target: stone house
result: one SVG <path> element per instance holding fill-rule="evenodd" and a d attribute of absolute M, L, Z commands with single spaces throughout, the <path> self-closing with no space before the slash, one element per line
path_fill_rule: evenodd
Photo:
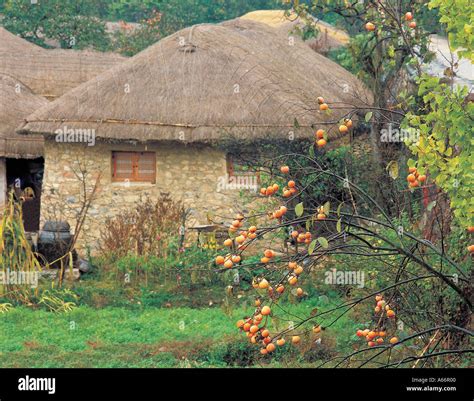
<path fill-rule="evenodd" d="M 78 210 L 82 196 L 98 180 L 98 190 L 78 242 L 79 246 L 86 244 L 94 248 L 100 238 L 100 231 L 105 220 L 130 207 L 143 197 L 155 197 L 161 192 L 167 192 L 195 211 L 190 224 L 205 224 L 209 211 L 223 220 L 243 208 L 239 189 L 227 184 L 240 173 L 220 145 L 225 138 L 247 141 L 279 138 L 288 141 L 314 137 L 314 130 L 324 125 L 332 125 L 347 114 L 347 109 L 353 105 L 362 106 L 370 102 L 370 96 L 359 81 L 343 68 L 313 51 L 300 40 L 289 41 L 287 36 L 265 24 L 237 19 L 219 24 L 203 24 L 187 28 L 161 40 L 141 53 L 81 85 L 29 116 L 18 132 L 27 135 L 42 134 L 45 138 L 45 171 L 42 201 L 42 220 L 59 213 L 74 226 L 74 213 Z M 337 104 L 331 114 L 319 112 L 316 99 L 320 95 Z M 76 178 L 78 170 L 84 173 L 86 187 Z M 254 189 L 250 181 L 248 193 Z"/>
<path fill-rule="evenodd" d="M 18 196 L 22 198 L 22 192 L 26 190 L 32 195 L 31 189 L 35 195 L 23 204 L 23 214 L 26 231 L 37 231 L 39 225 L 41 184 L 44 167 L 44 157 L 43 139 L 42 135 L 29 137 L 17 135 L 15 130 L 29 114 L 75 87 L 123 61 L 124 57 L 110 53 L 54 49 L 44 49 L 21 38 L 0 27 L 0 208 L 7 199 L 7 189 L 14 187 Z"/>

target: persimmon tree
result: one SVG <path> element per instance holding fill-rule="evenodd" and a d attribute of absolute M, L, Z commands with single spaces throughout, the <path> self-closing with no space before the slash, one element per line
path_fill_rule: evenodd
<path fill-rule="evenodd" d="M 347 333 L 354 341 L 355 350 L 323 361 L 320 366 L 407 366 L 463 366 L 463 355 L 474 351 L 468 344 L 473 334 L 469 329 L 472 310 L 470 276 L 470 262 L 474 249 L 472 245 L 465 249 L 465 244 L 454 244 L 446 251 L 446 233 L 441 229 L 440 247 L 422 237 L 417 228 L 404 220 L 402 211 L 394 217 L 385 205 L 347 178 L 320 165 L 318 161 L 328 142 L 326 132 L 319 128 L 315 133 L 314 144 L 306 154 L 280 154 L 281 168 L 275 170 L 275 157 L 266 167 L 269 180 L 259 193 L 265 205 L 258 210 L 236 215 L 229 227 L 229 237 L 223 244 L 227 248 L 214 262 L 224 270 L 254 269 L 255 308 L 237 322 L 237 326 L 266 358 L 280 347 L 294 346 L 303 350 L 331 332 L 336 322 L 348 314 L 364 317 L 355 333 Z M 298 14 L 311 24 L 312 15 L 326 11 L 338 14 L 362 31 L 353 53 L 359 65 L 363 66 L 362 77 L 374 93 L 374 104 L 358 110 L 350 109 L 337 124 L 340 134 L 346 134 L 361 121 L 351 121 L 362 110 L 371 126 L 372 149 L 376 157 L 374 168 L 387 167 L 387 178 L 399 179 L 398 163 L 387 158 L 393 145 L 380 142 L 381 129 L 389 124 L 419 130 L 419 140 L 409 140 L 406 144 L 417 156 L 417 161 L 410 160 L 407 167 L 408 190 L 414 194 L 436 183 L 450 195 L 453 209 L 470 233 L 474 232 L 471 203 L 472 181 L 469 154 L 472 154 L 470 132 L 472 104 L 465 101 L 466 92 L 423 75 L 422 64 L 430 60 L 428 37 L 416 23 L 416 16 L 429 2 L 391 1 L 313 1 L 303 3 L 291 2 Z M 312 310 L 307 316 L 296 316 L 285 308 L 285 300 L 297 301 L 310 296 L 315 285 L 321 292 L 322 278 L 335 265 L 353 274 L 356 266 L 369 275 L 369 285 L 354 290 L 337 305 Z M 335 193 L 334 188 L 344 188 L 343 202 L 315 197 L 313 185 L 322 177 L 332 177 L 326 189 L 328 194 Z M 315 96 L 315 102 L 323 113 L 334 106 L 331 102 Z M 246 255 L 253 249 L 261 252 L 260 263 L 248 263 Z M 286 184 L 278 180 L 283 176 Z"/>
<path fill-rule="evenodd" d="M 429 60 L 432 56 L 428 51 L 428 37 L 416 22 L 415 16 L 423 13 L 423 3 L 404 0 L 389 1 L 377 0 L 349 1 L 341 0 L 313 0 L 309 2 L 292 1 L 291 3 L 295 11 L 305 23 L 314 26 L 315 15 L 337 14 L 344 27 L 350 27 L 352 37 L 348 48 L 357 71 L 352 71 L 365 82 L 374 95 L 373 104 L 367 106 L 367 120 L 370 124 L 370 135 L 374 168 L 381 174 L 391 155 L 391 147 L 381 141 L 381 130 L 388 124 L 398 126 L 404 111 L 403 107 L 399 104 L 398 93 L 403 89 L 409 90 L 413 79 L 412 74 L 421 74 L 421 63 Z"/>
<path fill-rule="evenodd" d="M 323 361 L 326 366 L 391 366 L 433 357 L 432 366 L 442 366 L 446 363 L 462 364 L 453 357 L 474 351 L 468 347 L 468 338 L 473 335 L 468 328 L 471 310 L 469 272 L 464 265 L 460 265 L 434 245 L 419 238 L 400 222 L 390 218 L 379 204 L 358 186 L 320 166 L 315 158 L 307 156 L 311 165 L 292 170 L 284 163 L 279 172 L 269 171 L 276 181 L 285 175 L 286 185 L 271 184 L 261 190 L 262 201 L 266 204 L 266 212 L 238 214 L 229 225 L 229 237 L 224 243 L 225 250 L 214 261 L 222 270 L 263 269 L 263 273 L 256 274 L 252 282 L 255 293 L 255 308 L 237 322 L 237 326 L 262 355 L 270 354 L 280 347 L 294 346 L 303 348 L 330 333 L 334 324 L 345 315 L 359 309 L 364 316 L 357 331 L 346 335 L 353 338 L 357 351 Z M 372 283 L 338 305 L 324 309 L 314 309 L 306 316 L 296 316 L 285 309 L 285 300 L 297 301 L 308 296 L 312 286 L 323 286 L 321 276 L 328 273 L 335 259 L 339 263 L 341 256 L 350 265 L 357 262 L 375 266 L 376 275 L 369 279 Z M 334 184 L 342 183 L 354 202 L 332 205 L 328 202 L 318 207 L 306 207 L 302 201 L 290 206 L 308 189 L 296 178 L 302 174 L 315 180 L 324 175 L 332 177 Z M 372 216 L 359 214 L 357 206 L 367 203 L 374 212 Z M 246 254 L 260 251 L 261 258 L 259 263 L 248 263 Z M 295 154 L 281 155 L 282 162 L 296 158 Z M 339 268 L 348 269 L 341 264 Z"/>
<path fill-rule="evenodd" d="M 454 81 L 461 56 L 473 61 L 473 5 L 466 1 L 442 1 L 436 0 L 416 2 L 405 0 L 384 1 L 380 0 L 370 0 L 351 2 L 340 0 L 323 1 L 313 0 L 305 3 L 292 2 L 297 13 L 309 24 L 313 23 L 313 15 L 325 12 L 339 15 L 346 26 L 368 32 L 354 35 L 349 46 L 354 64 L 359 69 L 356 73 L 365 81 L 374 94 L 374 104 L 366 110 L 367 121 L 371 123 L 370 134 L 375 170 L 380 163 L 391 174 L 390 167 L 395 165 L 393 158 L 398 145 L 381 141 L 381 130 L 390 125 L 417 133 L 405 143 L 418 160 L 409 160 L 409 168 L 417 165 L 420 171 L 429 175 L 438 187 L 448 194 L 457 224 L 466 228 L 474 225 L 474 198 L 472 190 L 474 186 L 474 176 L 472 172 L 472 124 L 474 116 L 474 107 L 468 87 L 461 88 L 454 85 Z M 439 25 L 445 29 L 452 51 L 450 67 L 445 70 L 445 78 L 430 77 L 422 68 L 423 64 L 431 61 L 434 55 L 428 51 L 429 33 L 423 28 L 428 25 L 422 16 L 435 9 L 439 16 Z M 418 26 L 418 16 L 424 23 Z M 379 200 L 384 199 L 382 193 Z"/>

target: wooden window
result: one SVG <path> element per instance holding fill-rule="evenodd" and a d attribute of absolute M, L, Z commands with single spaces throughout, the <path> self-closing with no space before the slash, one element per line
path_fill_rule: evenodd
<path fill-rule="evenodd" d="M 153 152 L 135 152 L 113 151 L 112 154 L 112 182 L 143 182 L 156 183 L 156 154 Z"/>

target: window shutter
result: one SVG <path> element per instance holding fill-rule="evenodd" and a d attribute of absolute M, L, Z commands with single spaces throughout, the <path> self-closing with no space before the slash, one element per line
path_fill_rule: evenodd
<path fill-rule="evenodd" d="M 123 182 L 124 181 L 133 181 L 133 152 L 112 152 L 113 169 L 113 173 L 112 175 L 113 181 Z"/>
<path fill-rule="evenodd" d="M 156 156 L 154 152 L 127 152 L 117 151 L 112 153 L 112 181 L 117 182 L 123 182 L 127 181 L 134 182 L 147 182 L 156 183 Z"/>
<path fill-rule="evenodd" d="M 138 158 L 136 164 L 136 180 L 142 182 L 147 182 L 156 183 L 156 156 L 154 152 L 142 152 L 137 154 Z"/>

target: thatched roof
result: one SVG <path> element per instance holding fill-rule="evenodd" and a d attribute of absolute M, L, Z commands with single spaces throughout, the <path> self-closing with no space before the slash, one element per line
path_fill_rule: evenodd
<path fill-rule="evenodd" d="M 2 27 L 0 27 L 0 52 L 9 51 L 28 52 L 32 52 L 44 50 L 42 48 L 20 37 L 15 35 Z"/>
<path fill-rule="evenodd" d="M 19 132 L 52 135 L 59 128 L 95 129 L 96 138 L 110 140 L 127 140 L 142 141 L 179 140 L 186 142 L 213 142 L 225 135 L 249 138 L 268 135 L 289 138 L 293 134 L 295 138 L 311 137 L 315 127 L 334 122 L 343 116 L 351 105 L 361 105 L 370 95 L 356 78 L 337 64 L 311 50 L 299 39 L 291 46 L 287 38 L 264 24 L 238 19 L 217 25 L 203 24 L 184 29 L 162 40 L 134 57 L 80 86 L 28 117 L 27 123 Z M 316 99 L 319 95 L 335 103 L 331 114 L 319 112 Z"/>
<path fill-rule="evenodd" d="M 290 12 L 287 17 L 285 10 L 258 10 L 247 13 L 240 18 L 260 22 L 279 30 L 283 33 L 288 34 L 294 31 L 296 27 L 302 28 L 305 24 L 294 12 Z M 326 48 L 333 48 L 343 46 L 349 44 L 350 37 L 346 32 L 331 25 L 323 21 L 317 20 L 315 18 L 314 22 L 320 33 L 317 41 L 325 42 Z M 310 40 L 310 44 L 314 42 L 314 40 Z"/>
<path fill-rule="evenodd" d="M 56 98 L 123 61 L 125 58 L 116 54 L 91 51 L 84 51 L 53 49 L 41 49 L 41 51 L 29 52 L 19 52 L 14 50 L 0 51 L 0 73 L 8 74 L 19 79 L 27 85 L 37 94 L 52 99 Z"/>
<path fill-rule="evenodd" d="M 0 74 L 0 157 L 19 158 L 35 158 L 43 155 L 43 136 L 23 136 L 15 133 L 15 129 L 21 124 L 25 117 L 49 102 L 46 99 L 32 93 L 30 89 L 22 83 L 11 77 L 6 75 Z"/>

